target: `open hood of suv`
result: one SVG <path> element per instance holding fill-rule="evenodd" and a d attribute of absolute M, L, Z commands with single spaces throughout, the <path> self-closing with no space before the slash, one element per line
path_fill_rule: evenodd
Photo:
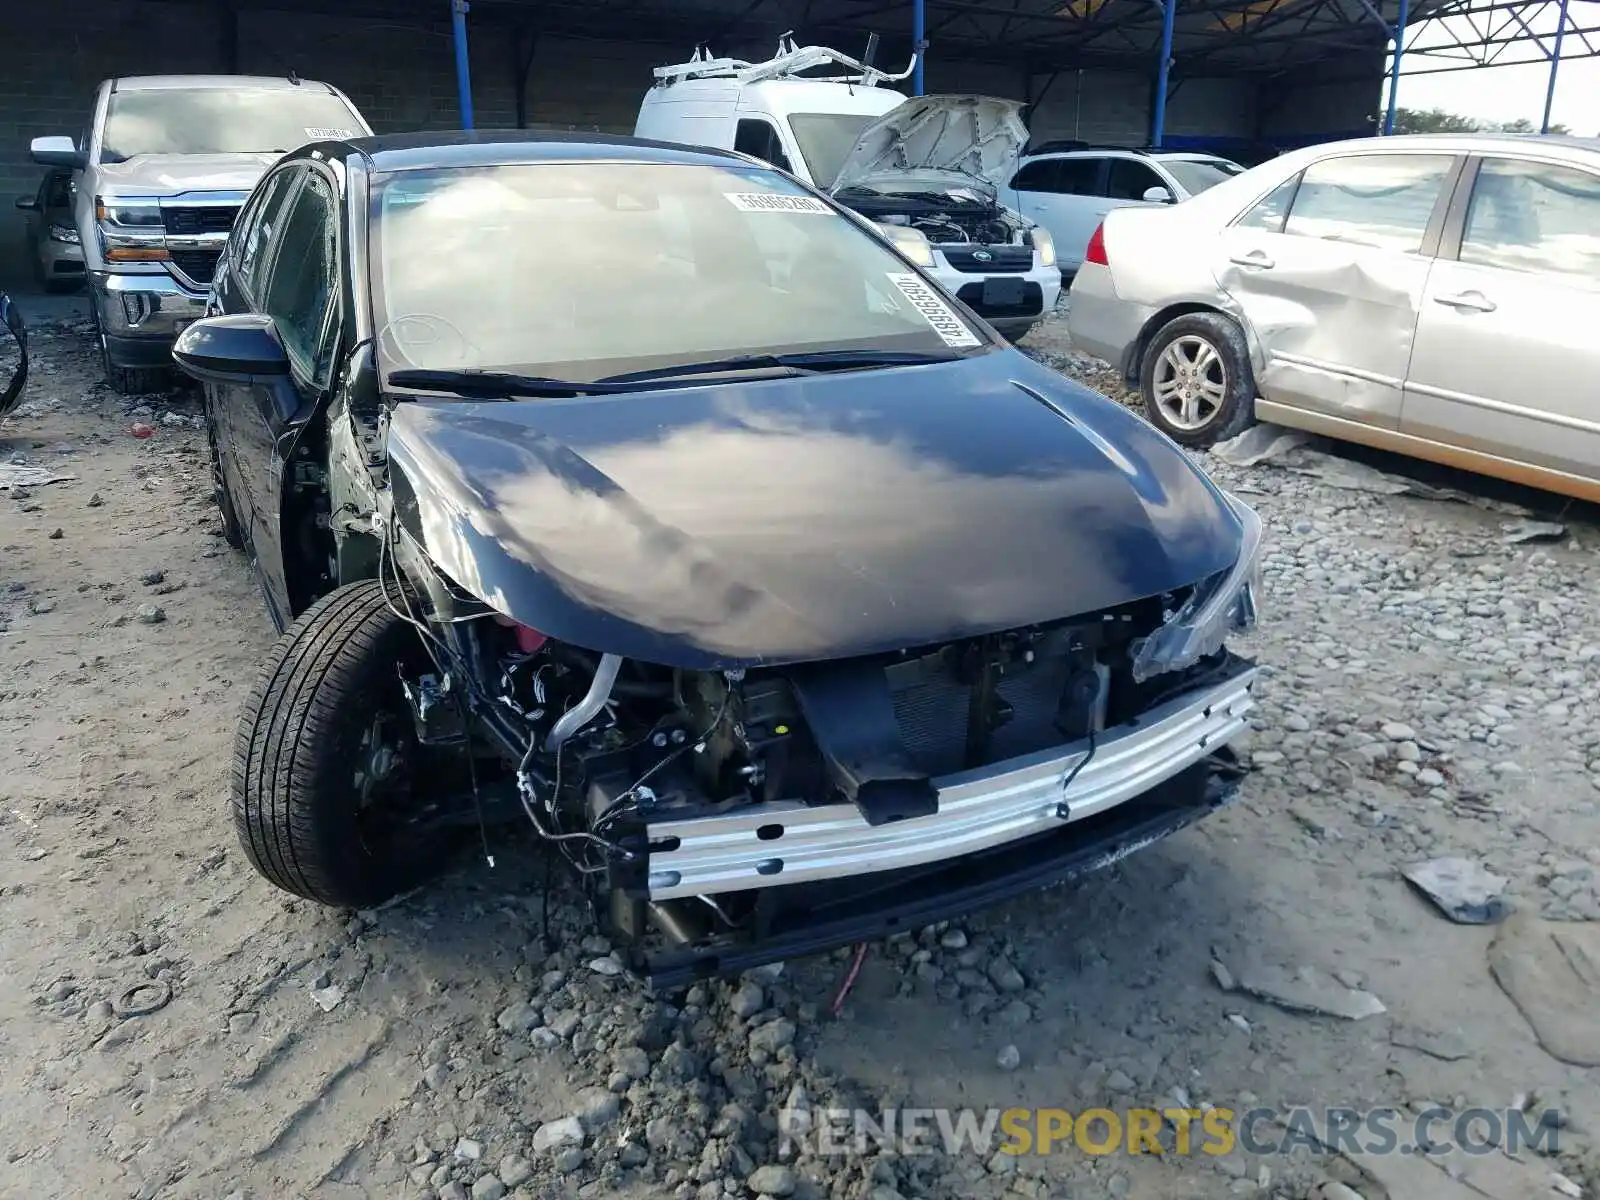
<path fill-rule="evenodd" d="M 1021 102 L 979 95 L 935 95 L 908 99 L 866 127 L 838 173 L 832 190 L 835 194 L 852 186 L 897 191 L 964 185 L 992 195 L 998 178 L 1014 163 L 1029 137 L 1020 115 Z"/>

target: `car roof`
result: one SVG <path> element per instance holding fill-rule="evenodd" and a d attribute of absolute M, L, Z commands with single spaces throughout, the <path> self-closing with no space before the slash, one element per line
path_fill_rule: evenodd
<path fill-rule="evenodd" d="M 305 89 L 329 92 L 335 91 L 329 84 L 313 80 L 296 80 L 278 76 L 219 75 L 159 75 L 119 77 L 111 80 L 114 91 L 195 90 L 276 90 L 289 91 Z"/>
<path fill-rule="evenodd" d="M 434 168 L 550 162 L 615 161 L 664 164 L 762 167 L 742 154 L 710 148 L 694 148 L 670 143 L 612 135 L 521 130 L 483 130 L 393 134 L 352 138 L 341 143 L 368 159 L 375 173 Z"/>
<path fill-rule="evenodd" d="M 1553 147 L 1600 153 L 1600 139 L 1562 135 L 1549 135 L 1482 132 L 1451 134 L 1401 134 L 1321 143 L 1304 149 L 1309 151 L 1397 149 L 1433 149 L 1464 153 L 1486 150 L 1534 152 L 1543 147 Z"/>
<path fill-rule="evenodd" d="M 1121 156 L 1158 161 L 1207 161 L 1226 160 L 1224 155 L 1204 150 L 1169 150 L 1138 147 L 1094 146 L 1057 150 L 1043 150 L 1030 153 L 1024 157 L 1030 159 Z"/>

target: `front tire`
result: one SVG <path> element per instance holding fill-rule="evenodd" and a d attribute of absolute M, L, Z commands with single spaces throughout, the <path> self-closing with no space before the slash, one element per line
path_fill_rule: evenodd
<path fill-rule="evenodd" d="M 108 340 L 101 326 L 98 313 L 98 302 L 91 287 L 89 301 L 91 323 L 99 348 L 106 381 L 113 392 L 120 395 L 142 395 L 159 391 L 168 380 L 168 374 L 160 368 L 133 368 L 116 366 L 112 361 Z"/>
<path fill-rule="evenodd" d="M 1245 334 L 1238 324 L 1218 313 L 1191 313 L 1173 319 L 1154 335 L 1144 353 L 1140 375 L 1141 391 L 1149 420 L 1180 445 L 1205 448 L 1236 436 L 1254 422 L 1255 386 Z"/>
<path fill-rule="evenodd" d="M 400 680 L 425 670 L 429 661 L 417 630 L 390 606 L 376 580 L 342 586 L 316 603 L 280 638 L 249 696 L 237 730 L 232 778 L 232 814 L 243 849 L 259 873 L 283 890 L 332 907 L 370 907 L 417 885 L 436 872 L 445 854 L 440 838 L 415 821 L 425 806 L 417 800 L 430 781 Z"/>

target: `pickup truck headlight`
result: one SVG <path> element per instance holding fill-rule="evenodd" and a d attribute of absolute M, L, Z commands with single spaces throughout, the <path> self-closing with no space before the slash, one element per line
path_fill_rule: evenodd
<path fill-rule="evenodd" d="M 106 261 L 114 263 L 163 262 L 170 258 L 165 242 L 164 223 L 159 203 L 152 201 L 96 198 L 97 230 Z"/>
<path fill-rule="evenodd" d="M 108 200 L 102 198 L 96 200 L 96 219 L 101 226 L 116 226 L 129 229 L 154 230 L 163 228 L 163 218 L 159 204 L 143 202 Z"/>
<path fill-rule="evenodd" d="M 60 243 L 75 245 L 80 244 L 80 236 L 77 230 L 68 226 L 52 224 L 48 232 L 49 240 Z"/>
<path fill-rule="evenodd" d="M 1033 244 L 1038 254 L 1039 266 L 1044 267 L 1053 266 L 1056 262 L 1056 253 L 1052 235 L 1046 230 L 1041 227 L 1035 227 L 1031 232 Z"/>
<path fill-rule="evenodd" d="M 1178 611 L 1154 633 L 1134 644 L 1132 674 L 1137 683 L 1161 673 L 1184 669 L 1221 649 L 1228 635 L 1255 628 L 1262 587 L 1261 569 L 1262 523 L 1255 511 L 1230 494 L 1223 493 L 1242 525 L 1241 552 L 1234 566 L 1202 582 Z"/>

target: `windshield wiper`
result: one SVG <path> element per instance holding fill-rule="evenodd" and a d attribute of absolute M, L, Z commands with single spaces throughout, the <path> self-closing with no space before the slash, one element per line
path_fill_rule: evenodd
<path fill-rule="evenodd" d="M 554 378 L 493 371 L 432 369 L 403 369 L 391 372 L 386 381 L 388 386 L 439 391 L 472 398 L 563 397 L 622 392 L 633 389 L 601 383 L 585 383 Z"/>
<path fill-rule="evenodd" d="M 600 382 L 604 384 L 619 384 L 689 375 L 764 369 L 780 369 L 800 375 L 837 370 L 854 370 L 952 361 L 962 356 L 955 351 L 835 350 L 797 353 L 744 355 L 668 366 L 604 377 Z"/>

